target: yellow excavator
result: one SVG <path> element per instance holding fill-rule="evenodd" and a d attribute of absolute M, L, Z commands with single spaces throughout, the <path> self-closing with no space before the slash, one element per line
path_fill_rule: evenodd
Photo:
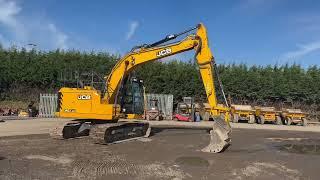
<path fill-rule="evenodd" d="M 230 145 L 231 141 L 230 137 L 231 131 L 229 123 L 229 113 L 230 109 L 226 106 L 218 105 L 214 83 L 214 75 L 216 74 L 214 58 L 209 46 L 206 29 L 203 24 L 198 24 L 197 26 L 180 33 L 168 35 L 163 39 L 151 44 L 145 44 L 135 47 L 127 54 L 118 61 L 109 75 L 105 77 L 106 85 L 106 91 L 103 93 L 90 86 L 85 86 L 81 88 L 70 88 L 64 87 L 59 90 L 58 97 L 59 100 L 57 113 L 57 117 L 77 119 L 61 125 L 51 130 L 50 135 L 54 138 L 65 139 L 88 135 L 97 142 L 106 144 L 133 139 L 149 135 L 151 130 L 148 122 L 134 121 L 117 121 L 122 118 L 126 113 L 119 104 L 119 97 L 125 78 L 137 67 L 149 62 L 191 50 L 195 50 L 195 59 L 198 65 L 206 93 L 211 109 L 210 113 L 213 120 L 213 128 L 211 131 L 211 140 L 208 152 L 222 152 Z M 166 43 L 182 35 L 186 35 L 183 39 L 172 43 Z"/>

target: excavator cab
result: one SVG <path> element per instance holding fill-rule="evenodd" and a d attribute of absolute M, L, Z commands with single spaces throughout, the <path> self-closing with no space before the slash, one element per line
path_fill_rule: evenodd
<path fill-rule="evenodd" d="M 135 76 L 128 76 L 125 80 L 125 81 L 123 85 L 119 96 L 121 111 L 121 113 L 125 114 L 126 118 L 131 119 L 137 119 L 141 118 L 144 112 L 144 101 L 143 80 L 138 78 Z"/>

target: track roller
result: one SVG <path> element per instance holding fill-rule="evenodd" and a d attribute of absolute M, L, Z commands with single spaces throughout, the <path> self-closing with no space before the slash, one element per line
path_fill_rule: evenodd
<path fill-rule="evenodd" d="M 112 144 L 135 139 L 143 137 L 147 136 L 146 135 L 148 131 L 149 133 L 149 125 L 148 123 L 140 122 L 121 122 L 117 123 L 97 124 L 92 127 L 90 131 L 90 136 L 94 141 L 95 143 L 104 144 Z"/>

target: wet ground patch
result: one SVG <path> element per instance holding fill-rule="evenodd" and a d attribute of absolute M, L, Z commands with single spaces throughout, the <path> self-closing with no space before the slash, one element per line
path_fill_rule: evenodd
<path fill-rule="evenodd" d="M 278 146 L 278 147 L 279 150 L 291 153 L 303 154 L 307 154 L 320 155 L 320 144 L 285 144 L 283 145 Z"/>
<path fill-rule="evenodd" d="M 320 140 L 319 138 L 315 138 L 295 137 L 296 138 L 291 137 L 289 138 L 267 138 L 267 139 L 277 143 L 273 145 L 272 146 L 281 151 L 289 153 L 301 154 L 312 155 L 320 155 Z"/>
<path fill-rule="evenodd" d="M 291 138 L 293 137 L 289 138 L 268 138 L 268 139 L 273 141 L 277 143 L 276 144 L 272 146 L 283 152 L 299 154 L 314 155 L 320 155 L 320 139 L 318 138 L 300 138 L 302 137 L 296 138 Z"/>
<path fill-rule="evenodd" d="M 248 164 L 242 168 L 234 169 L 231 174 L 234 176 L 229 179 L 281 179 L 296 180 L 301 179 L 301 174 L 298 170 L 294 169 L 291 169 L 283 165 L 278 163 L 262 162 L 254 162 Z M 276 178 L 278 177 L 283 177 L 281 178 Z"/>
<path fill-rule="evenodd" d="M 202 167 L 208 167 L 210 165 L 208 161 L 208 160 L 205 159 L 200 157 L 192 156 L 182 156 L 184 157 L 180 157 L 175 160 L 175 162 L 179 165 L 193 166 Z"/>

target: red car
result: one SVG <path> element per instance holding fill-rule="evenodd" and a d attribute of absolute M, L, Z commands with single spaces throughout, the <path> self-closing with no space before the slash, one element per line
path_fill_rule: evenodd
<path fill-rule="evenodd" d="M 173 116 L 173 120 L 176 121 L 189 121 L 187 122 L 192 121 L 190 115 L 188 114 L 176 114 Z"/>

